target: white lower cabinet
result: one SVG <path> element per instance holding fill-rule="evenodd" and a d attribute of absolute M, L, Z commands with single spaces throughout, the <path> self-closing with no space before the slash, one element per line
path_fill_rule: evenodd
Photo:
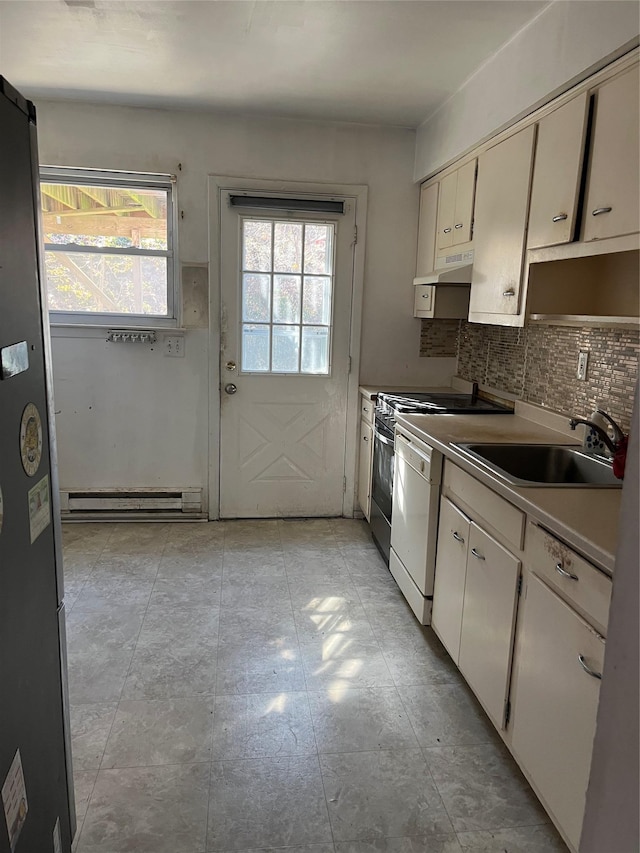
<path fill-rule="evenodd" d="M 453 503 L 443 496 L 440 505 L 440 519 L 437 544 L 437 552 L 432 619 L 432 627 L 457 665 L 459 661 L 460 640 L 467 564 L 467 549 L 471 521 Z"/>
<path fill-rule="evenodd" d="M 529 574 L 524 593 L 517 641 L 512 694 L 512 751 L 574 849 L 578 850 L 589 777 L 605 642 L 579 615 L 534 574 Z"/>
<path fill-rule="evenodd" d="M 611 579 L 533 520 L 526 524 L 524 513 L 448 460 L 445 464 L 438 533 L 432 626 L 491 719 L 570 848 L 578 851 L 590 770 L 611 593 Z"/>
<path fill-rule="evenodd" d="M 473 522 L 470 527 L 459 658 L 459 668 L 497 727 L 504 727 L 510 674 L 521 562 Z"/>
<path fill-rule="evenodd" d="M 363 417 L 360 424 L 359 460 L 358 477 L 358 501 L 366 519 L 369 520 L 370 512 L 372 469 L 373 441 L 373 430 L 371 424 Z"/>

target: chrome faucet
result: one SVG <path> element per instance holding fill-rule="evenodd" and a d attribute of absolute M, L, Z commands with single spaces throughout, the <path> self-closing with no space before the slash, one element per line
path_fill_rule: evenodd
<path fill-rule="evenodd" d="M 623 431 L 610 415 L 600 409 L 595 410 L 606 419 L 611 425 L 614 431 L 614 439 L 612 440 L 605 429 L 599 425 L 587 419 L 579 418 L 570 418 L 569 425 L 571 429 L 575 430 L 578 424 L 585 424 L 595 431 L 613 456 L 616 452 L 620 444 L 625 438 Z"/>

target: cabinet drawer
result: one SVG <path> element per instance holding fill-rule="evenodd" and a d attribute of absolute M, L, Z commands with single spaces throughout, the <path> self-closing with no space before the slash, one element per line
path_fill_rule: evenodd
<path fill-rule="evenodd" d="M 374 416 L 374 410 L 375 406 L 373 401 L 363 394 L 360 397 L 361 417 L 369 424 L 373 424 Z"/>
<path fill-rule="evenodd" d="M 483 520 L 506 540 L 519 550 L 522 548 L 525 522 L 525 514 L 496 494 L 473 477 L 452 464 L 446 463 L 443 482 L 448 491 L 459 498 L 473 515 Z"/>
<path fill-rule="evenodd" d="M 525 547 L 525 558 L 528 568 L 552 586 L 582 614 L 602 635 L 606 636 L 612 585 L 611 579 L 554 537 L 530 521 L 527 527 Z"/>

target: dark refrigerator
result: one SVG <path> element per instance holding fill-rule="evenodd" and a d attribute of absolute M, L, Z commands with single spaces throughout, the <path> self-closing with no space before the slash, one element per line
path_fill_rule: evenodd
<path fill-rule="evenodd" d="M 75 826 L 66 677 L 65 617 L 52 398 L 50 349 L 39 237 L 39 189 L 35 109 L 0 76 L 0 789 L 0 853 L 69 853 Z"/>

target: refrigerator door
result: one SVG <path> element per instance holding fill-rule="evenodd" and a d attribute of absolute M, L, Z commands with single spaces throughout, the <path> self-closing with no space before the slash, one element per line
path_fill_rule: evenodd
<path fill-rule="evenodd" d="M 54 836 L 58 822 L 62 853 L 70 851 L 74 819 L 70 784 L 71 772 L 66 705 L 66 671 L 61 651 L 64 641 L 60 616 L 62 561 L 56 558 L 60 551 L 60 530 L 54 497 L 57 491 L 49 389 L 46 370 L 48 331 L 43 322 L 39 272 L 37 160 L 35 142 L 35 111 L 4 79 L 0 78 L 0 447 L 0 680 L 2 695 L 0 709 L 0 853 L 46 853 L 54 850 Z"/>

